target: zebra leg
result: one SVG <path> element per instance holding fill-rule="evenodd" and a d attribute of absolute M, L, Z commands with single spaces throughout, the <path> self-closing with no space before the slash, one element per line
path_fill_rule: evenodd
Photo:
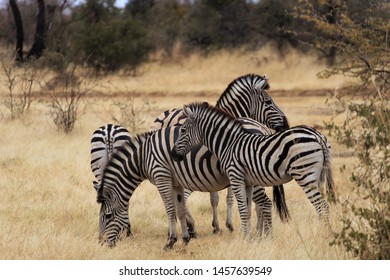
<path fill-rule="evenodd" d="M 290 168 L 290 173 L 293 179 L 301 186 L 305 193 L 307 197 L 314 207 L 320 219 L 325 225 L 328 229 L 329 225 L 329 206 L 322 195 L 320 191 L 320 187 L 322 179 L 322 174 L 324 166 L 322 161 L 318 160 L 317 162 L 310 164 L 305 165 L 300 162 L 292 164 Z"/>
<path fill-rule="evenodd" d="M 262 236 L 264 229 L 264 235 L 271 235 L 272 233 L 272 203 L 271 201 L 266 194 L 265 189 L 264 187 L 259 186 L 255 186 L 254 189 L 253 200 L 256 205 L 257 220 L 257 235 Z"/>
<path fill-rule="evenodd" d="M 230 184 L 231 186 L 237 201 L 239 213 L 241 221 L 241 229 L 244 235 L 244 236 L 248 237 L 250 232 L 250 224 L 248 220 L 249 213 L 248 212 L 247 194 L 248 192 L 245 183 L 242 179 L 243 178 L 244 178 L 243 174 L 238 174 L 237 170 L 234 170 L 232 175 L 229 174 Z M 252 189 L 252 187 L 248 188 Z"/>
<path fill-rule="evenodd" d="M 220 232 L 221 230 L 219 226 L 218 215 L 218 211 L 219 197 L 218 192 L 211 192 L 210 195 L 210 202 L 212 207 L 213 213 L 213 218 L 212 222 L 213 232 L 214 234 Z"/>
<path fill-rule="evenodd" d="M 197 234 L 195 228 L 195 222 L 191 214 L 187 208 L 186 209 L 186 220 L 189 234 L 190 238 L 196 238 L 197 236 Z M 191 190 L 187 188 L 184 189 L 185 202 L 186 204 L 189 197 L 192 192 L 192 190 Z"/>
<path fill-rule="evenodd" d="M 186 212 L 187 214 L 185 203 L 184 189 L 181 187 L 175 187 L 173 188 L 173 192 L 175 203 L 177 216 L 180 222 L 182 233 L 182 237 L 183 241 L 186 245 L 190 242 L 190 237 L 188 231 L 186 217 Z"/>
<path fill-rule="evenodd" d="M 173 248 L 173 246 L 177 241 L 176 215 L 175 201 L 174 200 L 173 193 L 172 180 L 162 179 L 158 181 L 156 179 L 156 185 L 164 204 L 166 211 L 168 219 L 168 239 L 166 245 L 164 246 L 164 250 L 168 250 Z"/>
<path fill-rule="evenodd" d="M 251 226 L 251 222 L 252 206 L 253 190 L 253 186 L 246 186 L 246 195 L 247 213 L 248 224 L 249 232 L 250 233 Z"/>
<path fill-rule="evenodd" d="M 263 214 L 263 210 L 261 206 L 256 204 L 255 203 L 255 207 L 257 218 L 257 225 L 256 229 L 257 233 L 256 232 L 257 236 L 261 237 L 263 232 L 264 218 Z"/>
<path fill-rule="evenodd" d="M 195 222 L 192 216 L 187 207 L 186 208 L 186 219 L 187 227 L 190 238 L 197 238 L 197 234 L 195 228 Z"/>
<path fill-rule="evenodd" d="M 321 193 L 319 188 L 316 186 L 304 186 L 302 187 L 307 197 L 314 207 L 321 221 L 324 223 L 326 227 L 329 227 L 329 206 L 325 199 L 323 197 Z"/>
<path fill-rule="evenodd" d="M 234 194 L 231 187 L 229 185 L 226 197 L 227 211 L 226 226 L 231 232 L 234 230 L 233 221 L 233 217 L 232 212 L 234 201 Z"/>

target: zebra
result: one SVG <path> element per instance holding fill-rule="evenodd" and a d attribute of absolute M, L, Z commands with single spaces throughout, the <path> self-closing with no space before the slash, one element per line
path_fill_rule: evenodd
<path fill-rule="evenodd" d="M 235 117 L 246 117 L 251 118 L 277 131 L 285 129 L 289 127 L 288 120 L 283 112 L 275 103 L 267 91 L 270 87 L 269 82 L 269 77 L 266 75 L 262 76 L 255 74 L 246 74 L 235 79 L 231 82 L 229 84 L 217 101 L 215 106 Z M 153 125 L 151 126 L 150 131 L 157 130 L 163 127 L 177 125 L 181 125 L 185 120 L 185 116 L 182 107 L 165 111 L 156 118 Z"/>
<path fill-rule="evenodd" d="M 226 112 L 235 117 L 249 117 L 258 121 L 277 131 L 288 128 L 289 126 L 286 116 L 269 95 L 266 90 L 270 88 L 268 75 L 261 76 L 256 74 L 246 74 L 235 79 L 230 83 L 216 102 L 216 106 Z M 164 127 L 183 124 L 185 120 L 185 116 L 183 113 L 183 109 L 179 108 L 166 111 L 156 118 L 150 130 L 156 130 Z M 278 212 L 282 221 L 288 221 L 290 217 L 287 206 L 285 203 L 284 191 L 283 186 L 278 186 L 273 189 L 274 205 L 282 207 Z M 218 219 L 217 210 L 219 199 L 218 193 L 210 193 L 210 200 L 213 211 L 212 225 L 214 229 L 213 232 L 216 233 L 220 231 Z M 227 212 L 226 227 L 233 232 L 232 212 L 234 197 L 230 187 L 228 189 L 226 200 L 227 204 Z M 255 186 L 253 200 L 261 199 L 265 203 L 270 203 L 269 199 L 264 192 L 265 197 L 258 197 L 264 193 L 259 191 Z M 189 189 L 185 189 L 186 200 L 189 197 L 192 191 Z"/>
<path fill-rule="evenodd" d="M 130 225 L 128 214 L 129 202 L 134 191 L 142 181 L 148 180 L 156 186 L 164 203 L 169 222 L 168 231 L 168 241 L 163 249 L 171 249 L 177 240 L 176 217 L 180 220 L 183 241 L 186 245 L 193 236 L 194 221 L 185 206 L 184 188 L 188 188 L 194 191 L 213 192 L 226 188 L 229 184 L 228 178 L 222 173 L 217 158 L 204 146 L 198 146 L 185 157 L 183 161 L 177 162 L 172 158 L 171 151 L 180 131 L 180 127 L 174 126 L 160 129 L 156 131 L 137 135 L 119 147 L 107 164 L 103 173 L 97 192 L 97 202 L 101 204 L 99 218 L 99 242 L 107 242 L 109 246 L 114 246 L 124 232 L 129 231 Z M 252 119 L 239 119 L 243 124 L 243 129 L 253 133 L 256 126 L 258 126 L 257 133 L 268 132 L 270 128 L 266 128 Z M 263 208 L 273 205 L 266 205 L 259 199 L 255 205 L 264 212 L 272 210 Z M 260 189 L 264 193 L 259 195 L 261 198 L 265 196 L 264 189 Z M 258 217 L 259 221 L 264 217 Z"/>
<path fill-rule="evenodd" d="M 90 161 L 91 168 L 96 180 L 93 181 L 93 186 L 97 191 L 102 180 L 103 172 L 109 160 L 114 152 L 121 146 L 125 143 L 130 141 L 131 137 L 127 129 L 119 125 L 107 124 L 96 129 L 93 133 L 91 139 L 91 163 Z M 129 237 L 131 234 L 131 228 L 130 223 L 127 226 L 127 233 Z M 104 215 L 100 215 L 101 219 L 105 217 Z"/>
<path fill-rule="evenodd" d="M 180 129 L 180 135 L 172 149 L 172 155 L 175 160 L 182 160 L 191 149 L 200 144 L 205 145 L 220 161 L 221 169 L 229 179 L 231 187 L 236 197 L 240 214 L 242 231 L 247 236 L 250 231 L 250 214 L 248 202 L 251 185 L 269 186 L 286 183 L 294 179 L 301 187 L 319 215 L 320 219 L 329 225 L 329 205 L 324 199 L 319 188 L 326 181 L 327 192 L 331 202 L 335 202 L 335 198 L 331 165 L 330 147 L 325 136 L 313 128 L 306 126 L 298 126 L 278 132 L 272 135 L 262 135 L 246 133 L 241 124 L 223 111 L 206 103 L 194 103 L 184 106 L 183 111 L 187 118 L 185 122 Z"/>

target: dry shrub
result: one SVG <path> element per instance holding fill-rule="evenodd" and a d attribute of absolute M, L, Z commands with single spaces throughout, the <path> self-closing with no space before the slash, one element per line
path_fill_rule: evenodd
<path fill-rule="evenodd" d="M 50 80 L 46 88 L 49 90 L 50 102 L 50 115 L 58 129 L 68 133 L 72 131 L 76 122 L 80 115 L 80 103 L 87 93 L 92 90 L 93 86 L 91 86 L 91 79 L 87 79 L 83 80 L 79 73 L 76 73 L 76 67 L 74 66 L 65 70 Z"/>
<path fill-rule="evenodd" d="M 148 123 L 149 116 L 153 108 L 152 104 L 146 99 L 142 101 L 142 103 L 137 105 L 135 100 L 131 94 L 130 94 L 129 98 L 127 102 L 113 102 L 114 111 L 118 111 L 112 115 L 113 120 L 117 123 L 127 128 L 132 136 L 136 134 L 147 130 L 150 124 Z"/>
<path fill-rule="evenodd" d="M 29 60 L 21 65 L 15 64 L 15 62 L 1 58 L 1 67 L 3 71 L 3 76 L 5 80 L 6 92 L 4 103 L 5 107 L 10 111 L 10 118 L 14 119 L 19 117 L 29 110 L 34 98 L 33 94 L 35 86 L 37 86 L 40 79 L 38 69 L 39 66 L 37 60 Z"/>

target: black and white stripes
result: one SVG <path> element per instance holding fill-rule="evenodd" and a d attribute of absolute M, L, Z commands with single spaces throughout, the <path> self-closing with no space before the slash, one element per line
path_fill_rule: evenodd
<path fill-rule="evenodd" d="M 285 129 L 289 127 L 287 119 L 283 113 L 268 94 L 266 90 L 270 88 L 268 76 L 262 76 L 254 74 L 248 74 L 234 79 L 227 87 L 218 100 L 215 106 L 236 118 L 243 117 L 251 118 L 267 126 L 262 128 L 264 134 L 272 134 L 276 130 Z M 185 120 L 185 116 L 182 109 L 173 109 L 164 112 L 156 119 L 151 129 L 154 130 L 175 125 L 181 125 Z M 283 186 L 277 186 L 273 188 L 274 203 L 277 208 L 278 213 L 282 221 L 289 221 L 289 212 L 285 200 Z M 213 219 L 212 224 L 215 232 L 220 231 L 217 210 L 219 200 L 218 193 L 210 193 L 210 199 L 213 210 Z M 227 213 L 226 226 L 233 231 L 232 213 L 233 203 L 233 194 L 229 188 L 226 200 L 227 202 Z M 257 198 L 256 195 L 263 195 L 260 191 L 254 191 L 254 199 L 259 201 L 262 197 Z M 186 189 L 186 198 L 191 194 L 191 189 Z M 272 128 L 266 132 L 266 127 Z M 256 124 L 254 130 L 258 130 Z M 264 196 L 269 200 L 265 192 Z"/>
<path fill-rule="evenodd" d="M 250 227 L 249 220 L 250 214 L 247 203 L 248 185 L 257 185 L 266 186 L 282 184 L 294 179 L 300 185 L 315 208 L 320 218 L 329 221 L 329 209 L 328 204 L 323 198 L 319 189 L 325 180 L 329 197 L 334 198 L 332 174 L 330 159 L 330 148 L 324 136 L 312 128 L 305 126 L 299 126 L 284 130 L 271 135 L 264 136 L 247 133 L 243 130 L 241 123 L 222 111 L 205 103 L 194 103 L 184 107 L 184 112 L 187 117 L 186 121 L 181 127 L 180 136 L 173 149 L 174 158 L 181 160 L 195 145 L 204 144 L 220 160 L 222 171 L 227 174 L 232 188 L 238 202 L 243 232 L 248 235 Z"/>
<path fill-rule="evenodd" d="M 123 127 L 118 125 L 108 124 L 109 125 L 102 126 L 93 132 L 91 139 L 91 168 L 97 181 L 94 182 L 95 189 L 101 180 L 102 174 L 107 163 L 116 149 L 123 145 L 126 142 L 130 140 L 130 135 L 127 129 Z"/>
<path fill-rule="evenodd" d="M 182 162 L 177 162 L 172 159 L 171 151 L 179 134 L 180 126 L 166 128 L 145 134 L 135 136 L 116 151 L 108 162 L 98 189 L 98 200 L 101 204 L 100 219 L 100 239 L 107 241 L 111 246 L 116 243 L 122 232 L 130 233 L 130 224 L 127 213 L 131 196 L 140 183 L 144 180 L 148 180 L 156 186 L 163 200 L 169 221 L 168 226 L 169 235 L 165 248 L 171 248 L 177 240 L 176 217 L 180 220 L 182 231 L 182 237 L 186 244 L 194 234 L 194 221 L 185 206 L 184 187 L 193 191 L 213 192 L 220 191 L 229 185 L 228 179 L 221 171 L 217 158 L 204 146 L 198 146 L 186 156 Z M 243 129 L 249 128 L 253 132 L 256 122 L 250 119 L 244 119 Z M 262 210 L 261 199 L 256 206 Z M 257 133 L 262 133 L 261 124 Z M 262 221 L 264 217 L 257 217 Z"/>

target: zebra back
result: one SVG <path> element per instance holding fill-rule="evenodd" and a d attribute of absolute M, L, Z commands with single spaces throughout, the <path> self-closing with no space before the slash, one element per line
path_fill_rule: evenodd
<path fill-rule="evenodd" d="M 97 188 L 102 178 L 103 171 L 112 155 L 116 149 L 117 149 L 125 143 L 130 141 L 131 137 L 127 129 L 118 125 L 109 124 L 100 127 L 93 132 L 91 139 L 91 169 L 97 181 L 94 181 L 94 187 Z"/>
<path fill-rule="evenodd" d="M 154 122 L 150 128 L 149 131 L 154 131 L 160 129 L 164 127 L 174 126 L 181 125 L 185 122 L 185 117 L 182 109 L 171 109 L 165 111 L 158 116 L 154 121 Z"/>

